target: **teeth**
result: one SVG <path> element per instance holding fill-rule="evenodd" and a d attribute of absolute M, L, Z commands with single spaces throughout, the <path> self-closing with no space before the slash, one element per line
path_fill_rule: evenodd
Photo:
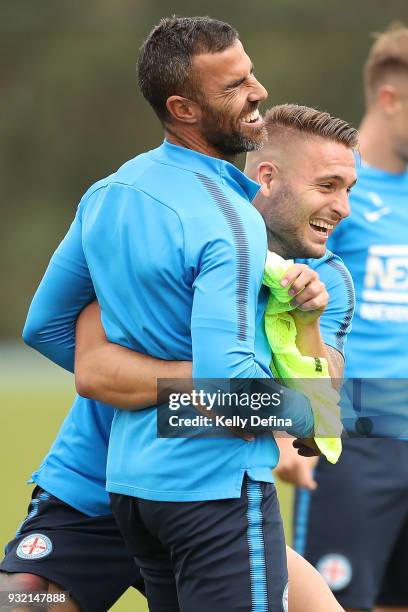
<path fill-rule="evenodd" d="M 318 227 L 325 228 L 330 230 L 334 228 L 334 225 L 332 225 L 320 219 L 312 219 L 311 221 L 310 219 L 310 224 L 312 224 Z"/>
<path fill-rule="evenodd" d="M 247 122 L 248 123 L 257 120 L 259 117 L 259 109 L 257 109 L 250 114 L 246 116 L 242 119 L 243 122 Z"/>

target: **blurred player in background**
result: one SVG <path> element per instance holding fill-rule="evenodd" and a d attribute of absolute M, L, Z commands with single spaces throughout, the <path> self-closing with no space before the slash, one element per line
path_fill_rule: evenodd
<path fill-rule="evenodd" d="M 94 611 L 106 610 L 127 587 L 135 583 L 141 588 L 140 575 L 124 545 L 111 513 L 104 483 L 108 437 L 113 414 L 111 406 L 78 396 L 52 448 L 33 478 L 38 486 L 27 518 L 15 539 L 7 546 L 7 553 L 1 569 L 15 574 L 3 575 L 1 589 L 31 590 L 63 587 L 72 593 L 71 608 Z M 322 289 L 319 278 L 325 282 L 330 298 L 328 308 L 318 318 L 323 340 L 334 364 L 340 359 L 348 327 L 343 322 L 350 317 L 349 277 L 340 260 L 324 250 L 329 231 L 310 228 L 310 221 L 329 221 L 337 225 L 348 213 L 348 193 L 355 179 L 353 158 L 347 155 L 347 146 L 335 140 L 335 134 L 349 133 L 350 145 L 355 142 L 355 132 L 345 123 L 313 110 L 292 105 L 273 109 L 266 114 L 266 125 L 271 144 L 248 158 L 247 173 L 262 185 L 256 204 L 267 224 L 270 248 L 285 257 L 315 257 L 297 262 L 300 269 L 309 274 L 308 291 L 320 293 Z M 98 314 L 92 314 L 92 305 L 81 315 L 78 340 L 80 378 L 87 380 L 83 391 L 90 395 L 102 394 L 103 401 L 126 408 L 146 407 L 156 402 L 156 378 L 191 376 L 191 363 L 161 361 L 107 342 Z M 95 297 L 89 273 L 84 264 L 81 240 L 74 225 L 54 256 L 34 299 L 25 331 L 25 340 L 38 350 L 69 370 L 73 370 L 75 321 L 83 306 Z M 340 608 L 309 565 L 292 551 L 288 551 L 288 563 L 291 585 L 289 601 L 292 612 L 338 612 Z M 260 319 L 258 341 L 265 342 Z M 343 151 L 348 161 L 345 166 L 338 161 Z M 40 550 L 48 538 L 52 547 Z M 298 317 L 308 317 L 307 312 L 298 312 Z M 289 158 L 296 157 L 295 164 L 287 162 Z M 305 292 L 299 300 L 308 300 Z M 36 554 L 29 553 L 34 544 Z M 60 299 L 52 299 L 56 291 Z M 70 317 L 62 316 L 68 309 Z M 262 300 L 268 296 L 264 289 Z"/>
<path fill-rule="evenodd" d="M 351 199 L 351 215 L 332 236 L 328 246 L 341 256 L 352 275 L 355 284 L 357 307 L 347 348 L 346 373 L 347 378 L 407 379 L 408 373 L 408 28 L 395 27 L 378 36 L 370 51 L 364 70 L 366 110 L 360 129 L 361 164 L 358 168 L 358 182 Z M 338 465 L 330 466 L 320 460 L 313 478 L 310 467 L 314 461 L 301 461 L 293 453 L 285 458 L 280 471 L 283 478 L 297 481 L 315 491 L 302 490 L 298 493 L 295 520 L 295 548 L 319 569 L 342 605 L 351 610 L 408 611 L 408 442 L 399 440 L 358 438 L 345 441 L 343 455 Z M 369 422 L 378 436 L 407 437 L 408 404 L 398 397 L 390 403 L 392 388 L 389 384 L 376 408 L 371 390 L 382 387 L 363 383 L 355 404 L 374 402 L 366 407 L 368 415 L 373 410 L 373 419 Z M 384 419 L 388 409 L 393 412 L 393 418 Z"/>

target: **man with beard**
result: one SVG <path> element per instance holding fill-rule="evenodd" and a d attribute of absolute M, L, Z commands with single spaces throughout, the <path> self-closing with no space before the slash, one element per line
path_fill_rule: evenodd
<path fill-rule="evenodd" d="M 408 294 L 407 290 L 408 250 L 407 228 L 408 224 L 408 28 L 397 26 L 379 35 L 369 52 L 364 71 L 366 110 L 360 129 L 361 160 L 358 164 L 358 184 L 351 198 L 352 214 L 331 237 L 330 248 L 342 257 L 352 274 L 356 289 L 356 313 L 347 348 L 346 378 L 363 380 L 354 384 L 353 398 L 357 419 L 357 434 L 371 433 L 372 439 L 345 439 L 342 459 L 330 470 L 320 461 L 313 477 L 318 485 L 316 491 L 299 491 L 295 520 L 296 548 L 321 571 L 341 604 L 351 610 L 408 611 L 408 587 L 406 578 L 408 563 L 408 438 L 406 380 L 408 376 Z M 291 469 L 299 462 L 294 458 Z M 304 480 L 309 479 L 302 469 Z"/>
<path fill-rule="evenodd" d="M 93 185 L 82 199 L 69 240 L 81 236 L 85 262 L 82 273 L 89 269 L 108 340 L 164 360 L 193 360 L 193 378 L 270 378 L 269 353 L 254 356 L 258 293 L 262 278 L 267 245 L 264 222 L 251 203 L 259 187 L 230 163 L 238 153 L 259 148 L 266 137 L 258 106 L 268 94 L 254 76 L 252 65 L 233 27 L 209 18 L 164 18 L 150 33 L 139 53 L 138 74 L 141 90 L 163 124 L 166 139 L 160 147 L 125 163 L 117 172 Z M 250 443 L 239 437 L 201 439 L 159 438 L 156 432 L 156 406 L 144 411 L 116 411 L 111 430 L 106 479 L 113 510 L 128 546 L 141 567 L 151 610 L 243 609 L 257 606 L 284 611 L 287 574 L 284 538 L 271 469 L 277 464 L 278 450 L 271 435 L 259 435 Z M 293 432 L 307 438 L 313 434 L 313 417 L 309 402 L 300 394 L 288 393 L 278 415 L 293 419 Z M 52 553 L 52 544 L 42 537 L 41 555 Z M 75 490 L 75 475 L 69 486 Z"/>
<path fill-rule="evenodd" d="M 291 285 L 291 291 L 298 306 L 292 313 L 298 330 L 297 345 L 302 354 L 316 357 L 326 355 L 329 359 L 332 376 L 338 379 L 342 378 L 344 363 L 343 347 L 351 324 L 354 305 L 354 295 L 351 277 L 339 258 L 326 249 L 327 239 L 334 229 L 349 213 L 348 196 L 356 180 L 355 166 L 352 149 L 357 143 L 355 130 L 342 121 L 312 109 L 291 104 L 273 108 L 265 114 L 265 123 L 268 133 L 268 142 L 261 151 L 248 154 L 245 172 L 262 186 L 254 204 L 263 216 L 267 228 L 269 249 L 288 259 L 298 255 L 302 257 L 288 272 L 282 284 Z M 139 358 L 122 347 L 113 347 L 107 340 L 99 319 L 97 304 L 88 307 L 79 319 L 76 365 L 76 378 L 79 392 L 89 397 L 132 410 L 140 397 L 140 389 L 135 380 L 140 374 Z M 290 552 L 288 561 L 290 580 L 296 582 L 296 589 L 290 591 L 289 601 L 292 610 L 336 610 L 336 605 L 307 572 Z M 147 406 L 155 400 L 156 381 L 151 372 L 145 376 L 145 401 Z M 257 326 L 257 354 L 261 351 L 266 341 L 262 319 Z M 268 289 L 264 286 L 260 294 L 260 305 L 265 304 L 268 298 Z M 322 296 L 327 288 L 330 297 L 327 309 Z M 300 575 L 304 575 L 306 581 L 299 585 Z M 191 373 L 185 364 L 185 378 Z"/>
<path fill-rule="evenodd" d="M 28 518 L 16 540 L 10 544 L 2 569 L 15 572 L 32 571 L 65 586 L 81 604 L 81 609 L 107 609 L 124 588 L 134 582 L 134 570 L 130 559 L 120 542 L 120 535 L 111 520 L 103 482 L 105 470 L 107 439 L 113 412 L 109 406 L 78 397 L 54 445 L 39 471 L 33 475 L 34 481 L 48 492 L 49 500 L 41 499 L 41 489 L 36 493 L 36 513 Z M 290 153 L 286 148 L 287 135 L 305 155 L 300 154 L 298 162 L 306 188 L 310 180 L 315 183 L 305 206 L 300 183 L 294 183 L 297 196 L 287 204 L 286 215 L 293 216 L 299 207 L 303 207 L 302 219 L 323 218 L 335 223 L 348 213 L 347 193 L 355 176 L 347 166 L 349 147 L 355 145 L 355 132 L 344 123 L 312 110 L 294 106 L 281 108 L 267 114 L 267 126 L 275 145 L 262 151 L 258 159 L 255 152 L 248 161 L 247 171 L 263 185 L 255 204 L 268 215 L 269 247 L 287 257 L 296 256 L 297 250 L 282 249 L 273 233 L 275 225 L 280 223 L 281 210 L 276 195 L 291 176 L 293 181 L 297 167 L 285 165 L 286 174 L 282 175 L 282 159 Z M 156 378 L 191 376 L 190 363 L 164 362 L 107 342 L 104 332 L 90 308 L 82 314 L 79 332 L 78 377 L 84 393 L 102 395 L 105 401 L 127 408 L 149 406 L 156 401 Z M 26 327 L 25 338 L 40 351 L 72 370 L 73 366 L 73 328 L 77 314 L 93 296 L 82 252 L 81 237 L 73 228 L 55 254 L 34 300 Z M 331 299 L 327 311 L 321 316 L 323 341 L 341 351 L 344 335 L 339 333 L 349 309 L 347 290 L 339 259 L 324 255 L 322 260 L 308 261 L 326 280 Z M 289 601 L 294 612 L 337 612 L 339 608 L 303 561 L 290 551 L 288 562 L 292 586 Z M 52 537 L 59 545 L 48 558 L 22 560 L 15 551 L 35 530 Z M 303 221 L 298 230 L 309 243 L 298 254 L 318 257 L 323 251 L 327 232 L 309 234 Z M 333 162 L 332 156 L 339 152 L 345 156 L 342 166 L 335 171 L 344 178 L 336 184 L 333 196 L 328 197 L 323 179 L 331 179 L 320 171 Z M 299 305 L 326 292 L 311 269 L 303 292 L 298 297 Z M 310 333 L 316 337 L 316 303 L 308 306 L 311 326 L 303 325 L 303 338 Z M 257 345 L 270 356 L 260 317 L 257 329 Z M 313 149 L 318 144 L 323 155 L 322 164 L 315 169 L 317 159 L 312 155 L 313 167 L 305 168 Z M 305 265 L 297 264 L 297 278 L 306 274 Z M 79 528 L 68 532 L 64 526 L 67 520 Z M 335 126 L 342 142 L 335 144 Z M 70 311 L 70 317 L 62 317 L 61 309 Z M 22 579 L 17 574 L 14 589 Z M 83 557 L 87 562 L 83 565 L 78 561 Z M 56 286 L 59 300 L 55 300 Z M 303 119 L 303 130 L 298 129 Z M 324 301 L 318 304 L 320 312 Z"/>
<path fill-rule="evenodd" d="M 150 34 L 141 48 L 137 65 L 140 89 L 162 122 L 166 138 L 164 145 L 127 163 L 113 175 L 92 187 L 80 204 L 84 252 L 101 309 L 103 325 L 109 340 L 160 359 L 192 359 L 194 379 L 270 378 L 267 361 L 254 353 L 258 292 L 263 273 L 266 244 L 265 225 L 250 203 L 259 187 L 230 163 L 238 153 L 262 147 L 266 132 L 257 106 L 268 95 L 253 74 L 253 69 L 235 30 L 226 24 L 207 18 L 163 19 Z M 271 469 L 277 461 L 277 446 L 270 435 L 259 435 L 250 443 L 238 437 L 158 438 L 155 406 L 143 411 L 117 411 L 111 429 L 107 468 L 107 485 L 114 514 L 127 545 L 141 568 L 150 610 L 165 610 L 250 609 L 255 605 L 283 610 L 287 576 L 284 538 Z M 313 433 L 313 418 L 306 398 L 293 394 L 280 411 L 294 421 L 294 431 L 308 437 Z"/>

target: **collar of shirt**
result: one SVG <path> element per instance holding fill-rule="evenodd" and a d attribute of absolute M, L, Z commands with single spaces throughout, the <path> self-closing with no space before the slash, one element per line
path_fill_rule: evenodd
<path fill-rule="evenodd" d="M 366 176 L 372 177 L 381 180 L 386 180 L 404 183 L 408 183 L 408 164 L 404 171 L 400 173 L 390 172 L 377 167 L 372 166 L 367 163 L 361 156 L 358 152 L 354 152 L 354 156 L 357 170 L 358 174 L 358 181 L 356 187 L 359 187 L 359 181 L 361 177 Z"/>
<path fill-rule="evenodd" d="M 226 184 L 237 192 L 243 197 L 251 202 L 260 189 L 259 184 L 245 176 L 245 174 L 232 164 L 224 160 L 212 157 L 191 149 L 172 144 L 165 140 L 164 143 L 153 152 L 155 159 L 162 163 L 180 168 L 184 170 L 200 174 Z"/>

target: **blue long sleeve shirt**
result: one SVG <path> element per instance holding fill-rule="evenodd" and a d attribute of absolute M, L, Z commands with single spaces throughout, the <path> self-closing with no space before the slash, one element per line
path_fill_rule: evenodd
<path fill-rule="evenodd" d="M 258 187 L 228 163 L 165 143 L 158 149 L 128 162 L 116 173 L 94 185 L 83 198 L 73 225 L 53 257 L 31 307 L 24 333 L 26 341 L 64 367 L 72 370 L 75 320 L 78 313 L 96 294 L 102 309 L 102 320 L 109 339 L 134 349 L 166 359 L 193 359 L 195 377 L 269 377 L 270 352 L 261 341 L 255 349 L 255 328 L 262 323 L 264 304 L 257 302 L 266 250 L 265 230 L 261 218 L 249 203 Z M 164 440 L 156 437 L 156 412 L 153 408 L 139 413 L 117 411 L 111 437 L 110 488 L 154 499 L 208 499 L 212 497 L 239 496 L 243 474 L 247 471 L 251 477 L 269 481 L 278 456 L 274 441 L 267 435 L 250 444 L 238 439 L 210 440 Z M 100 430 L 109 422 L 107 406 L 95 420 L 98 404 L 77 397 L 74 408 L 64 423 L 62 433 L 34 479 L 49 490 L 44 475 L 51 474 L 54 460 L 58 455 L 78 481 L 85 481 L 91 443 L 92 419 Z M 189 479 L 178 469 L 187 463 L 197 466 Z M 79 461 L 70 449 L 69 438 L 72 434 L 81 453 Z M 104 436 L 98 436 L 97 454 L 103 455 Z M 76 486 L 72 486 L 70 495 L 55 494 L 69 503 Z M 81 510 L 96 513 L 92 503 L 86 509 L 84 501 Z M 95 483 L 99 485 L 100 472 L 95 469 Z M 57 277 L 65 280 L 57 291 Z"/>
<path fill-rule="evenodd" d="M 105 404 L 77 396 L 51 448 L 41 465 L 32 476 L 34 481 L 46 490 L 87 515 L 93 516 L 111 513 L 108 498 L 105 488 L 107 449 L 114 409 Z M 66 236 L 54 254 L 32 302 L 24 332 L 26 342 L 42 353 L 69 370 L 73 370 L 74 354 L 75 321 L 80 311 L 95 296 L 83 251 L 81 238 L 82 226 L 80 215 L 78 213 Z M 325 283 L 330 296 L 329 305 L 321 318 L 321 328 L 324 342 L 342 351 L 350 326 L 353 304 L 350 276 L 339 258 L 329 252 L 320 260 L 299 260 L 316 269 Z M 262 313 L 268 299 L 268 290 L 264 287 L 259 296 L 256 336 L 256 352 L 266 362 L 271 354 L 264 331 Z"/>
<path fill-rule="evenodd" d="M 259 291 L 261 286 L 267 245 L 264 222 L 251 203 L 259 187 L 229 163 L 165 142 L 161 147 L 129 161 L 113 175 L 89 191 L 81 206 L 83 248 L 102 313 L 102 322 L 109 340 L 162 359 L 193 360 L 193 378 L 268 378 L 270 357 L 263 360 L 255 354 L 255 334 Z M 156 407 L 141 411 L 116 411 L 111 430 L 107 469 L 107 490 L 155 500 L 172 501 L 196 501 L 240 496 L 242 480 L 246 471 L 252 479 L 272 481 L 271 470 L 278 461 L 277 447 L 271 435 L 259 436 L 254 442 L 248 443 L 238 438 L 162 438 L 157 436 Z"/>

